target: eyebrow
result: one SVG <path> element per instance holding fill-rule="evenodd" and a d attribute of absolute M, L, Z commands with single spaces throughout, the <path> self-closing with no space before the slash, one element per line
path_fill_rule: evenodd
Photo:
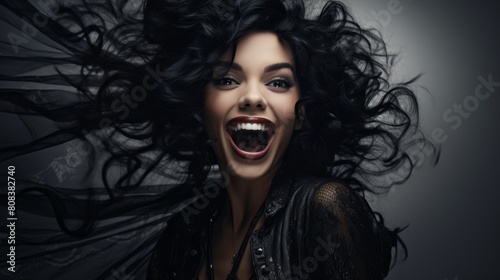
<path fill-rule="evenodd" d="M 229 69 L 227 68 L 233 69 L 237 71 L 243 72 L 241 71 L 243 71 L 242 67 L 238 64 L 237 63 L 233 63 L 225 61 L 217 61 L 214 65 L 214 69 L 222 68 L 223 69 Z"/>
<path fill-rule="evenodd" d="M 293 73 L 294 71 L 294 67 L 289 63 L 276 63 L 278 64 L 274 64 L 267 66 L 264 70 L 264 72 L 270 72 L 285 68 L 289 68 Z"/>
<path fill-rule="evenodd" d="M 242 72 L 243 70 L 242 66 L 237 63 L 232 63 L 225 61 L 219 61 L 215 63 L 214 68 L 225 68 L 225 69 L 229 68 L 238 71 Z M 294 71 L 294 67 L 289 63 L 284 62 L 282 63 L 278 63 L 270 65 L 266 67 L 265 66 L 264 72 L 270 72 L 285 68 L 289 68 L 293 73 Z"/>

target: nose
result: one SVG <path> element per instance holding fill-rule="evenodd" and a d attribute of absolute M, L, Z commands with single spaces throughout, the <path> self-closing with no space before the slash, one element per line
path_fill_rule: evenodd
<path fill-rule="evenodd" d="M 248 85 L 238 102 L 240 110 L 241 109 L 258 109 L 262 110 L 266 109 L 267 105 L 266 99 L 265 98 L 263 94 L 260 90 L 259 85 L 255 84 L 257 85 Z"/>

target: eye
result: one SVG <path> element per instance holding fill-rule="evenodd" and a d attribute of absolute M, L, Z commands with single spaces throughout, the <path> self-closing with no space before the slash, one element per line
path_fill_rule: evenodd
<path fill-rule="evenodd" d="M 275 79 L 266 84 L 266 86 L 278 89 L 283 91 L 288 89 L 292 87 L 293 85 L 287 79 L 283 78 L 278 78 L 276 79 Z"/>
<path fill-rule="evenodd" d="M 228 76 L 220 78 L 215 78 L 213 79 L 213 83 L 215 86 L 224 87 L 230 87 L 234 86 L 239 85 L 239 83 L 235 78 Z"/>

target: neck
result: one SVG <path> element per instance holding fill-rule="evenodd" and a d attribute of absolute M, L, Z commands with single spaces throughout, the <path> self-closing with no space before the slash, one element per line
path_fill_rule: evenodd
<path fill-rule="evenodd" d="M 272 178 L 264 178 L 266 177 L 250 181 L 239 180 L 236 178 L 231 178 L 229 185 L 227 187 L 228 195 L 228 199 L 225 204 L 224 209 L 226 221 L 233 225 L 233 232 L 237 235 L 246 232 L 252 220 L 260 207 L 264 202 L 270 189 Z"/>

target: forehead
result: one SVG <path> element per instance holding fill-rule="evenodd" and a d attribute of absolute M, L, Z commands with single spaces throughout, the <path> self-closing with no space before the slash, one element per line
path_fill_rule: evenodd
<path fill-rule="evenodd" d="M 270 64 L 281 62 L 287 62 L 293 65 L 293 55 L 291 50 L 287 43 L 279 38 L 276 34 L 269 32 L 253 32 L 246 35 L 239 40 L 236 47 L 234 62 L 243 65 Z"/>

